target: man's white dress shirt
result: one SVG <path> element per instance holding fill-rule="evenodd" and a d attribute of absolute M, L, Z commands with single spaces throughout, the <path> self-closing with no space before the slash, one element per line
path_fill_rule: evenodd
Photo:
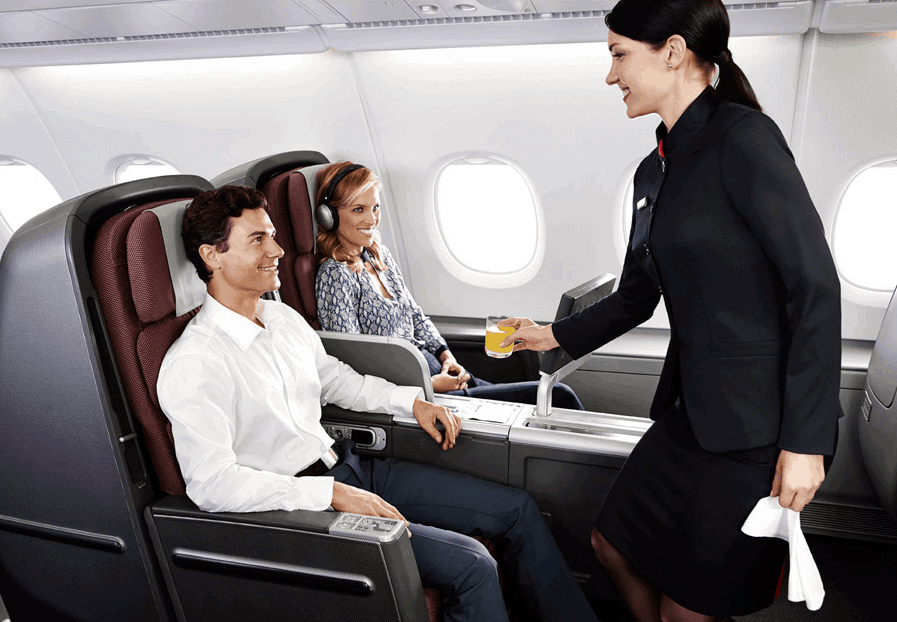
<path fill-rule="evenodd" d="M 326 354 L 318 335 L 295 310 L 280 302 L 264 301 L 260 317 L 265 329 L 223 306 L 207 293 L 202 307 L 164 357 L 157 385 L 160 405 L 171 423 L 176 454 L 190 499 L 203 510 L 241 512 L 302 509 L 323 510 L 331 504 L 333 477 L 293 477 L 327 452 L 333 442 L 320 423 L 322 404 L 332 403 L 353 411 L 411 415 L 414 399 L 424 396 L 419 388 L 397 386 L 382 379 L 356 373 L 349 366 Z"/>

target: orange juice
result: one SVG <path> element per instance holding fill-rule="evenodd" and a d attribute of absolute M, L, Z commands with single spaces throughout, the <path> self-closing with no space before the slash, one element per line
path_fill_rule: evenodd
<path fill-rule="evenodd" d="M 513 344 L 504 348 L 498 346 L 507 335 L 515 332 L 515 328 L 508 326 L 498 326 L 492 325 L 487 328 L 485 339 L 485 350 L 487 355 L 496 358 L 504 358 L 511 355 L 513 348 Z"/>

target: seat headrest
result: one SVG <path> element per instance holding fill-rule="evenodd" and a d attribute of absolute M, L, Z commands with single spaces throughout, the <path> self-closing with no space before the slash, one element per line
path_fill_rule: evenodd
<path fill-rule="evenodd" d="M 139 319 L 146 324 L 158 321 L 173 313 L 179 317 L 200 306 L 204 299 L 206 287 L 186 255 L 181 236 L 182 221 L 189 199 L 169 203 L 146 210 L 134 220 L 127 237 L 127 257 L 132 296 Z"/>
<path fill-rule="evenodd" d="M 318 226 L 316 216 L 316 204 L 315 200 L 316 186 L 316 178 L 319 171 L 331 165 L 329 164 L 323 164 L 305 167 L 297 170 L 305 179 L 308 192 L 310 211 L 311 209 L 311 217 L 314 228 L 314 235 L 313 239 L 316 240 L 318 231 Z M 316 252 L 316 245 L 312 252 Z"/>

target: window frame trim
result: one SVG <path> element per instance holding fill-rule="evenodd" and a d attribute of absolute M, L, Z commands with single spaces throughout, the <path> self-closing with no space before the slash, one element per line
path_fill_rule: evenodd
<path fill-rule="evenodd" d="M 884 309 L 889 303 L 894 290 L 885 290 L 869 288 L 855 282 L 847 277 L 840 267 L 836 242 L 836 234 L 838 223 L 843 207 L 844 198 L 857 177 L 867 170 L 888 162 L 897 162 L 897 152 L 877 156 L 863 161 L 849 170 L 838 190 L 835 194 L 837 197 L 827 231 L 829 243 L 837 273 L 842 285 L 842 298 L 846 298 L 856 303 Z"/>
<path fill-rule="evenodd" d="M 540 196 L 532 179 L 521 165 L 511 158 L 491 151 L 464 151 L 454 153 L 441 157 L 430 166 L 426 181 L 427 207 L 426 211 L 427 231 L 439 261 L 450 274 L 461 281 L 477 287 L 507 289 L 522 286 L 536 277 L 544 262 L 547 233 L 545 229 L 545 218 Z M 515 272 L 498 274 L 482 272 L 468 267 L 458 259 L 449 247 L 439 220 L 437 206 L 437 184 L 443 170 L 451 164 L 468 159 L 486 159 L 501 163 L 511 167 L 521 176 L 532 198 L 536 222 L 536 241 L 532 256 L 524 266 Z"/>
<path fill-rule="evenodd" d="M 184 174 L 175 165 L 162 157 L 148 154 L 136 153 L 118 155 L 109 161 L 109 169 L 111 172 L 111 183 L 116 185 L 122 183 L 129 183 L 117 179 L 119 169 L 124 165 L 132 162 L 137 159 L 148 160 L 153 163 L 165 165 L 175 170 L 175 173 L 168 173 L 177 175 Z"/>
<path fill-rule="evenodd" d="M 57 202 L 42 210 L 32 214 L 17 227 L 14 227 L 2 209 L 0 209 L 0 223 L 9 234 L 8 242 L 16 232 L 23 228 L 29 221 L 61 204 L 66 200 L 59 191 L 56 186 L 44 172 L 44 171 L 25 159 L 16 156 L 0 154 L 0 159 L 10 160 L 14 162 L 31 168 L 43 177 L 59 198 Z M 3 248 L 0 248 L 1 255 Z"/>

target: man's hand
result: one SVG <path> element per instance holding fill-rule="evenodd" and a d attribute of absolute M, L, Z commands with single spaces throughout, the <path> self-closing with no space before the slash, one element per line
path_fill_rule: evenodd
<path fill-rule="evenodd" d="M 375 494 L 358 488 L 334 481 L 331 505 L 336 511 L 393 519 L 405 522 L 407 531 L 408 521 L 399 513 L 397 509 Z M 410 530 L 408 530 L 409 538 L 411 535 Z"/>
<path fill-rule="evenodd" d="M 792 453 L 786 450 L 781 450 L 778 459 L 770 496 L 778 496 L 780 506 L 799 512 L 811 501 L 825 477 L 822 455 L 812 455 Z"/>
<path fill-rule="evenodd" d="M 453 447 L 462 426 L 462 420 L 446 408 L 416 398 L 413 405 L 413 414 L 420 425 L 436 442 L 441 443 L 444 451 Z M 445 428 L 444 438 L 435 426 L 437 420 L 442 422 Z"/>
<path fill-rule="evenodd" d="M 533 321 L 527 318 L 519 318 L 515 317 L 499 322 L 497 326 L 512 326 L 517 330 L 504 339 L 499 346 L 506 347 L 516 341 L 513 351 L 527 350 L 544 351 L 559 347 L 559 343 L 555 339 L 550 325 L 543 327 L 539 326 Z"/>

